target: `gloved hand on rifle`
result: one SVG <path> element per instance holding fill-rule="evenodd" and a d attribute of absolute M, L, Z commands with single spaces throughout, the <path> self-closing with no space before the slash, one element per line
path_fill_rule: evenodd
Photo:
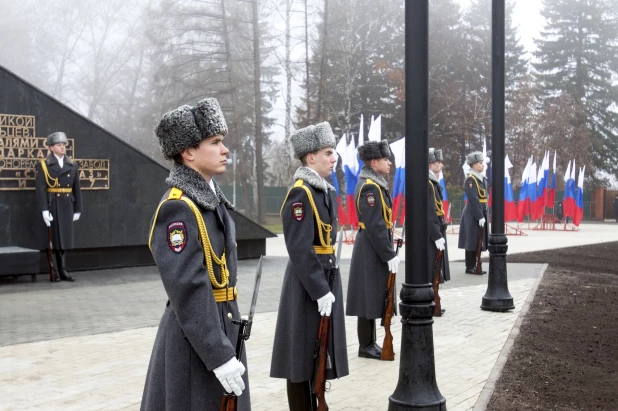
<path fill-rule="evenodd" d="M 397 274 L 399 265 L 400 264 L 400 260 L 398 256 L 395 256 L 395 257 L 387 262 L 389 268 L 389 272 L 396 274 Z"/>
<path fill-rule="evenodd" d="M 240 396 L 245 388 L 245 385 L 242 376 L 246 370 L 243 364 L 234 357 L 229 360 L 229 361 L 213 370 L 226 392 L 230 393 L 233 391 L 235 395 Z"/>
<path fill-rule="evenodd" d="M 486 219 L 485 218 L 481 218 L 479 221 L 479 227 L 483 227 L 486 221 Z"/>
<path fill-rule="evenodd" d="M 328 292 L 327 294 L 317 300 L 318 308 L 319 313 L 320 312 L 321 316 L 330 316 L 332 310 L 332 306 L 335 301 L 335 296 L 331 293 L 333 292 Z"/>
<path fill-rule="evenodd" d="M 435 243 L 437 250 L 445 250 L 445 239 L 443 238 L 441 238 L 437 240 L 436 239 Z"/>
<path fill-rule="evenodd" d="M 52 220 L 53 222 L 53 218 L 52 216 L 48 210 L 46 210 L 42 212 L 42 216 L 45 223 L 47 227 L 50 227 L 51 223 Z"/>

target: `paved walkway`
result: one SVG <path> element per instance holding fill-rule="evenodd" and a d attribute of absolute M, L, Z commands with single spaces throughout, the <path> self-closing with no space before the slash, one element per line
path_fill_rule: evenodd
<path fill-rule="evenodd" d="M 139 410 L 145 374 L 157 326 L 166 298 L 155 267 L 125 269 L 74 273 L 76 283 L 28 283 L 26 277 L 15 282 L 0 281 L 0 410 Z M 541 271 L 543 265 L 513 264 L 508 265 L 509 287 L 517 308 L 507 313 L 492 313 L 479 310 L 479 306 L 486 289 L 487 276 L 464 275 L 462 262 L 451 262 L 452 280 L 441 288 L 442 305 L 448 311 L 433 324 L 437 382 L 450 410 L 471 410 L 476 403 L 504 346 L 522 307 Z M 268 378 L 279 293 L 286 259 L 269 242 L 256 319 L 251 339 L 247 343 L 253 410 L 286 410 L 285 381 Z M 333 382 L 327 397 L 331 410 L 385 410 L 396 385 L 399 361 L 401 330 L 399 320 L 393 323 L 396 362 L 383 362 L 357 358 L 355 318 L 347 318 L 346 325 L 351 375 Z M 569 237 L 569 245 L 618 240 L 618 229 L 612 225 L 589 225 L 577 233 L 560 233 Z M 239 262 L 240 307 L 243 313 L 247 311 L 251 293 L 255 260 Z M 349 262 L 345 247 L 342 262 L 342 281 L 346 287 Z M 540 235 L 529 238 L 539 244 L 555 245 L 558 240 Z M 456 240 L 448 238 L 453 250 Z M 384 337 L 379 328 L 378 341 Z"/>

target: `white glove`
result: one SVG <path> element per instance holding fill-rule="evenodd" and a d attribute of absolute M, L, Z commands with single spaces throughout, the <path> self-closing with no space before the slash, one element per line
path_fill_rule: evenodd
<path fill-rule="evenodd" d="M 443 238 L 441 238 L 437 240 L 436 239 L 435 243 L 437 250 L 445 250 L 445 239 Z"/>
<path fill-rule="evenodd" d="M 74 221 L 80 220 L 79 219 L 81 215 L 81 213 L 74 213 L 73 220 Z"/>
<path fill-rule="evenodd" d="M 479 227 L 483 227 L 486 221 L 486 219 L 485 218 L 481 218 L 479 221 Z"/>
<path fill-rule="evenodd" d="M 333 292 L 328 292 L 327 294 L 317 300 L 318 308 L 318 310 L 322 316 L 330 316 L 332 309 L 332 305 L 335 301 L 335 296 L 331 293 Z"/>
<path fill-rule="evenodd" d="M 48 210 L 46 210 L 42 212 L 42 216 L 46 226 L 50 227 L 51 223 L 52 220 L 53 222 L 53 217 Z"/>
<path fill-rule="evenodd" d="M 246 370 L 243 364 L 234 357 L 229 360 L 229 361 L 213 370 L 226 392 L 231 393 L 232 391 L 238 396 L 240 396 L 245 388 L 245 385 L 242 376 Z"/>
<path fill-rule="evenodd" d="M 400 260 L 398 256 L 395 256 L 394 258 L 388 261 L 389 272 L 396 274 L 397 274 L 399 265 L 400 264 Z"/>

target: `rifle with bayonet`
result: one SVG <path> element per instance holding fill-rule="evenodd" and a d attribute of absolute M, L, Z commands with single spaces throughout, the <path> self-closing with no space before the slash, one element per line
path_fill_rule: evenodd
<path fill-rule="evenodd" d="M 256 275 L 253 295 L 250 309 L 248 319 L 231 320 L 233 324 L 239 325 L 239 330 L 236 348 L 236 358 L 241 361 L 242 352 L 244 348 L 245 343 L 249 338 L 251 334 L 251 330 L 256 307 L 259 290 L 262 271 L 262 264 L 263 256 L 261 256 L 256 271 Z M 237 405 L 238 397 L 233 392 L 229 393 L 225 392 L 222 399 L 219 411 L 237 411 Z"/>
<path fill-rule="evenodd" d="M 477 241 L 476 258 L 476 262 L 475 273 L 482 276 L 481 254 L 484 234 L 484 227 L 479 227 L 478 237 Z"/>
<path fill-rule="evenodd" d="M 318 404 L 317 411 L 328 411 L 329 409 L 325 399 L 326 383 L 326 370 L 332 366 L 328 352 L 328 348 L 330 329 L 330 319 L 333 314 L 331 310 L 331 316 L 321 316 L 314 355 L 315 362 L 314 381 L 313 388 Z M 336 266 L 333 273 L 329 277 L 329 288 L 332 292 L 333 283 L 338 273 L 343 239 L 343 229 L 341 229 L 338 235 L 336 261 Z"/>
<path fill-rule="evenodd" d="M 439 295 L 439 287 L 440 277 L 442 269 L 442 262 L 444 251 L 438 249 L 435 261 L 433 271 L 433 280 L 434 302 L 434 309 L 433 316 L 438 317 L 442 316 L 441 305 L 441 299 Z"/>
<path fill-rule="evenodd" d="M 391 272 L 390 271 L 385 294 L 383 312 L 381 322 L 381 326 L 383 326 L 385 331 L 385 335 L 382 348 L 381 360 L 386 361 L 394 361 L 393 337 L 390 329 L 393 315 L 395 311 L 394 303 L 395 299 L 394 293 L 396 280 L 396 274 Z M 397 256 L 403 243 L 403 238 L 401 238 L 396 241 L 396 254 Z"/>
<path fill-rule="evenodd" d="M 54 262 L 54 258 L 52 242 L 52 232 L 51 227 L 48 227 L 48 234 L 47 251 L 47 255 L 49 270 L 49 278 L 50 282 L 56 282 L 55 278 L 54 269 L 56 266 Z"/>

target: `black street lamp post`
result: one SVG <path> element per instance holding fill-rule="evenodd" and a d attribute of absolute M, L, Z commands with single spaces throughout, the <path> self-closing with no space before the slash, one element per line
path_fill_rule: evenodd
<path fill-rule="evenodd" d="M 417 410 L 435 411 L 446 410 L 446 401 L 439 391 L 436 381 L 433 336 L 433 301 L 434 297 L 427 258 L 428 246 L 428 218 L 408 218 L 406 226 L 406 267 L 405 280 L 400 296 L 400 308 L 402 331 L 399 378 L 395 391 L 389 398 L 389 411 Z M 428 0 L 407 0 L 405 8 L 405 96 L 406 151 L 405 155 L 406 167 L 406 191 L 411 198 L 425 199 L 428 187 Z M 406 216 L 427 216 L 427 201 L 407 201 L 406 206 Z"/>
<path fill-rule="evenodd" d="M 505 0 L 492 0 L 492 152 L 492 168 L 493 198 L 491 222 L 491 230 L 488 247 L 490 255 L 488 278 L 488 287 L 485 295 L 482 299 L 481 310 L 504 312 L 514 308 L 513 299 L 508 290 L 506 256 L 508 248 L 505 232 L 504 209 L 505 139 L 504 123 L 505 109 Z"/>

